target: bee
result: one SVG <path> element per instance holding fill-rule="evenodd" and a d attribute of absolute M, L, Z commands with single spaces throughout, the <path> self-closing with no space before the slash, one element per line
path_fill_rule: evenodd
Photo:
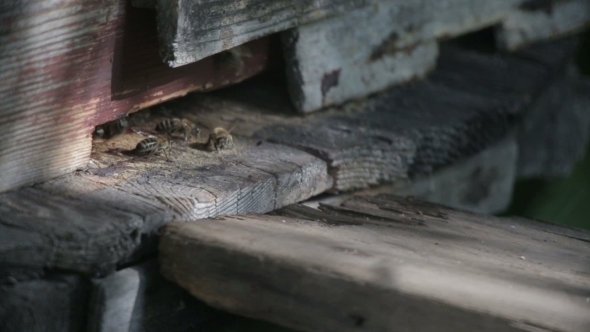
<path fill-rule="evenodd" d="M 94 132 L 96 136 L 101 138 L 108 139 L 118 136 L 126 132 L 129 127 L 128 119 L 124 118 L 118 119 L 96 127 L 95 132 Z"/>
<path fill-rule="evenodd" d="M 186 119 L 173 118 L 171 119 L 166 119 L 157 124 L 155 128 L 156 132 L 162 132 L 171 135 L 176 133 L 180 133 L 183 135 L 185 143 L 189 141 L 189 137 L 194 136 L 198 138 L 201 129 L 195 126 Z"/>
<path fill-rule="evenodd" d="M 221 127 L 217 127 L 210 133 L 208 142 L 207 143 L 207 149 L 210 151 L 217 150 L 215 151 L 221 152 L 222 150 L 233 149 L 234 147 L 233 139 L 229 132 Z"/>
<path fill-rule="evenodd" d="M 163 152 L 167 160 L 169 160 L 167 153 L 171 146 L 170 137 L 162 138 L 164 137 L 149 137 L 144 139 L 137 144 L 135 149 L 133 150 L 136 154 L 141 155 L 148 155 L 148 158 L 150 158 L 155 154 L 159 154 L 157 153 Z"/>

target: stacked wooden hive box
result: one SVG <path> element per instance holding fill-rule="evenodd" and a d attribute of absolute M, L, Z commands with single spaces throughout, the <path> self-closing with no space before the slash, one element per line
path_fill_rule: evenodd
<path fill-rule="evenodd" d="M 579 41 L 572 36 L 590 23 L 590 1 L 443 0 L 210 1 L 132 1 L 136 9 L 118 0 L 97 2 L 88 0 L 84 11 L 76 1 L 42 5 L 39 0 L 8 5 L 4 26 L 9 33 L 0 36 L 3 45 L 0 71 L 7 79 L 0 96 L 10 108 L 2 110 L 0 158 L 0 188 L 7 193 L 0 195 L 0 331 L 135 331 L 188 330 L 213 325 L 224 317 L 159 276 L 154 260 L 160 227 L 171 221 L 186 221 L 235 214 L 270 212 L 326 192 L 347 192 L 389 183 L 388 192 L 414 196 L 486 214 L 503 210 L 509 202 L 515 178 L 566 176 L 585 150 L 590 128 L 590 84 L 572 65 Z M 200 148 L 202 140 L 172 146 L 170 163 L 162 158 L 138 158 L 126 155 L 155 123 L 171 116 L 206 125 L 201 136 L 207 138 L 208 128 L 233 126 L 234 153 L 213 153 Z M 190 95 L 128 117 L 134 131 L 112 139 L 91 141 L 95 126 L 193 91 L 205 91 L 236 83 L 262 72 L 276 55 L 268 35 L 279 34 L 287 78 L 278 83 L 273 77 L 260 77 L 220 92 Z M 495 42 L 491 50 L 471 46 L 471 40 L 490 36 Z M 486 28 L 486 32 L 450 44 L 443 41 Z M 157 35 L 162 63 L 142 46 L 155 48 Z M 44 29 L 55 32 L 55 44 L 42 37 Z M 42 51 L 53 44 L 55 53 Z"/>

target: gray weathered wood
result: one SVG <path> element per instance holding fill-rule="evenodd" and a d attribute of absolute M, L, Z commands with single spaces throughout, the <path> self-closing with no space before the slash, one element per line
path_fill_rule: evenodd
<path fill-rule="evenodd" d="M 104 273 L 113 270 L 116 265 L 155 250 L 153 238 L 159 227 L 170 220 L 191 220 L 219 215 L 241 213 L 263 213 L 304 200 L 330 188 L 332 184 L 325 162 L 302 151 L 266 142 L 262 143 L 234 136 L 235 150 L 221 153 L 198 150 L 205 137 L 186 146 L 180 141 L 173 142 L 173 148 L 169 152 L 170 162 L 163 156 L 144 157 L 129 155 L 124 151 L 132 149 L 143 137 L 134 133 L 129 133 L 107 141 L 94 140 L 92 161 L 86 170 L 29 188 L 0 195 L 0 267 L 13 266 L 55 268 L 91 273 Z M 161 118 L 148 118 L 144 126 L 136 125 L 138 129 L 152 128 Z M 209 133 L 203 129 L 202 137 Z"/>
<path fill-rule="evenodd" d="M 365 4 L 367 0 L 327 0 L 317 1 L 305 0 L 295 2 L 286 0 L 268 0 L 242 1 L 232 0 L 214 1 L 210 0 L 206 1 L 157 0 L 159 38 L 161 42 L 161 54 L 163 58 L 170 66 L 175 67 L 190 63 L 272 33 L 279 32 L 298 25 L 343 13 L 351 9 L 360 7 Z"/>
<path fill-rule="evenodd" d="M 245 136 L 253 136 L 302 149 L 325 160 L 334 179 L 334 190 L 356 189 L 404 178 L 413 173 L 430 173 L 440 167 L 446 166 L 477 153 L 503 138 L 510 130 L 515 129 L 534 101 L 564 74 L 564 66 L 571 61 L 576 43 L 569 39 L 540 45 L 515 55 L 487 54 L 464 50 L 454 46 L 443 46 L 437 69 L 424 81 L 392 88 L 371 97 L 303 117 L 295 117 L 289 105 L 285 105 L 285 93 L 280 93 L 273 82 L 240 86 L 218 94 L 224 100 L 215 102 L 195 100 L 184 103 L 185 114 L 193 114 L 196 118 L 222 122 L 223 118 L 236 122 L 235 132 Z M 283 117 L 269 115 L 279 112 Z"/>
<path fill-rule="evenodd" d="M 399 195 L 407 195 L 461 209 L 481 213 L 490 214 L 502 212 L 508 207 L 511 202 L 514 182 L 517 174 L 517 163 L 519 155 L 519 147 L 513 134 L 508 138 L 465 160 L 460 161 L 429 174 L 424 174 L 405 181 L 398 181 L 390 192 Z"/>
<path fill-rule="evenodd" d="M 20 282 L 13 285 L 0 285 L 0 331 L 7 332 L 19 332 L 23 331 L 32 332 L 53 331 L 76 332 L 85 330 L 89 287 L 81 276 L 69 275 L 54 275 L 46 278 Z"/>
<path fill-rule="evenodd" d="M 307 331 L 556 331 L 586 332 L 590 326 L 590 232 L 519 219 L 489 217 L 450 209 L 438 205 L 389 196 L 378 196 L 371 198 L 352 198 L 339 207 L 321 206 L 322 211 L 302 206 L 289 207 L 272 216 L 246 215 L 166 225 L 159 248 L 162 273 L 197 297 L 218 308 Z"/>
<path fill-rule="evenodd" d="M 590 24 L 590 2 L 586 0 L 563 0 L 565 1 L 553 0 L 545 1 L 541 0 L 523 1 L 518 9 L 513 10 L 502 22 L 497 29 L 496 34 L 498 46 L 504 49 L 510 50 L 514 50 L 538 41 L 559 37 L 563 35 L 574 33 L 579 31 L 586 27 Z"/>
<path fill-rule="evenodd" d="M 205 330 L 224 318 L 224 314 L 207 306 L 193 297 L 181 288 L 163 278 L 160 274 L 155 260 L 139 265 L 121 270 L 103 279 L 93 279 L 93 288 L 90 303 L 92 303 L 88 320 L 88 331 L 119 332 L 146 331 L 172 331 Z"/>
<path fill-rule="evenodd" d="M 300 26 L 284 33 L 283 37 L 287 62 L 287 71 L 293 101 L 300 111 L 307 112 L 314 111 L 326 106 L 365 96 L 394 84 L 422 76 L 433 67 L 437 53 L 435 39 L 452 37 L 500 22 L 521 1 L 513 0 L 444 0 L 440 1 L 424 0 L 399 1 L 381 0 L 371 0 L 367 6 L 359 10 L 352 11 L 345 15 Z"/>

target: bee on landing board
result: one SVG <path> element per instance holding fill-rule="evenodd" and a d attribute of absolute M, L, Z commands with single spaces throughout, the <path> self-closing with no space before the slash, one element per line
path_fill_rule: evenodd
<path fill-rule="evenodd" d="M 230 149 L 234 149 L 234 145 L 232 136 L 231 136 L 229 131 L 224 129 L 220 127 L 217 127 L 210 133 L 208 142 L 207 143 L 207 148 L 210 152 L 215 150 L 219 152 Z"/>
<path fill-rule="evenodd" d="M 154 154 L 158 154 L 163 152 L 167 160 L 169 160 L 167 152 L 171 147 L 171 142 L 169 137 L 163 138 L 165 137 L 149 137 L 144 139 L 137 144 L 133 152 L 138 155 L 148 155 L 148 158 L 151 158 Z"/>
<path fill-rule="evenodd" d="M 102 138 L 107 139 L 113 138 L 122 134 L 126 132 L 129 127 L 128 119 L 124 118 L 118 119 L 96 127 L 94 134 L 98 137 Z"/>
<path fill-rule="evenodd" d="M 200 132 L 200 128 L 196 127 L 186 119 L 172 118 L 170 119 L 166 119 L 158 123 L 154 129 L 158 132 L 165 133 L 169 135 L 179 133 L 183 135 L 185 143 L 188 143 L 190 137 L 194 136 L 198 139 Z"/>

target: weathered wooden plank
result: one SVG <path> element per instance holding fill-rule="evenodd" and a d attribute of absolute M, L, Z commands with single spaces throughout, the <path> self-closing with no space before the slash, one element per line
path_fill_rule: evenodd
<path fill-rule="evenodd" d="M 246 45 L 251 56 L 242 58 L 245 64 L 242 69 L 231 65 L 214 66 L 216 59 L 208 59 L 185 70 L 172 70 L 159 59 L 155 23 L 155 10 L 132 9 L 124 0 L 42 1 L 10 1 L 3 4 L 0 19 L 0 95 L 2 101 L 0 131 L 0 192 L 65 174 L 87 165 L 91 147 L 91 132 L 95 126 L 136 110 L 197 90 L 208 90 L 242 80 L 259 72 L 265 68 L 267 47 L 266 40 Z"/>
<path fill-rule="evenodd" d="M 285 102 L 286 91 L 281 91 L 272 80 L 265 82 L 261 79 L 216 94 L 221 100 L 211 100 L 206 97 L 188 99 L 178 107 L 182 114 L 211 122 L 234 121 L 237 125 L 233 131 L 241 135 L 261 138 L 302 149 L 325 160 L 334 179 L 334 190 L 350 190 L 398 180 L 414 173 L 428 174 L 440 167 L 452 164 L 481 151 L 503 138 L 511 130 L 517 128 L 520 118 L 525 117 L 533 102 L 564 74 L 563 68 L 573 57 L 575 43 L 565 40 L 537 46 L 532 50 L 514 55 L 487 54 L 466 50 L 450 45 L 443 47 L 437 70 L 423 81 L 390 89 L 371 97 L 303 117 L 294 116 L 292 107 Z"/>
<path fill-rule="evenodd" d="M 535 42 L 558 37 L 580 31 L 590 24 L 590 3 L 586 0 L 568 0 L 562 1 L 531 0 L 523 2 L 516 10 L 511 11 L 509 15 L 504 19 L 497 29 L 496 35 L 498 47 L 508 50 L 514 50 Z"/>
<path fill-rule="evenodd" d="M 590 236 L 588 232 L 517 219 L 491 217 L 463 212 L 428 203 L 388 196 L 370 198 L 352 198 L 339 207 L 321 206 L 322 211 L 295 205 L 270 216 L 246 215 L 166 225 L 159 247 L 161 270 L 164 275 L 214 307 L 307 331 L 488 331 L 587 331 L 590 326 L 590 243 L 584 239 Z"/>
<path fill-rule="evenodd" d="M 187 145 L 175 140 L 168 154 L 170 162 L 163 156 L 143 157 L 128 154 L 144 137 L 133 132 L 108 140 L 95 139 L 94 150 L 88 169 L 29 188 L 0 195 L 0 266 L 55 268 L 94 274 L 107 274 L 119 264 L 155 252 L 155 235 L 159 227 L 170 220 L 191 220 L 227 214 L 244 213 L 263 213 L 304 200 L 330 188 L 332 184 L 325 162 L 302 151 L 266 142 L 259 142 L 236 136 L 234 142 L 236 149 L 220 153 L 201 150 L 204 144 L 203 137 Z M 146 131 L 153 128 L 163 117 L 146 118 L 139 114 L 129 120 L 134 129 Z M 202 137 L 209 133 L 203 128 Z"/>
<path fill-rule="evenodd" d="M 212 308 L 197 300 L 180 287 L 166 280 L 159 274 L 157 265 L 154 260 L 140 265 L 121 270 L 105 278 L 92 280 L 91 306 L 88 321 L 88 331 L 120 332 L 151 331 L 193 331 L 210 330 L 215 324 L 219 324 L 227 315 Z"/>
<path fill-rule="evenodd" d="M 200 60 L 209 56 L 242 44 L 249 41 L 302 24 L 343 13 L 354 8 L 358 8 L 365 4 L 367 0 L 329 0 L 317 1 L 257 0 L 245 2 L 233 0 L 201 1 L 157 0 L 158 18 L 158 30 L 163 59 L 172 67 L 176 67 Z"/>
<path fill-rule="evenodd" d="M 413 196 L 426 201 L 434 202 L 461 209 L 480 213 L 491 214 L 503 212 L 511 203 L 513 187 L 517 174 L 517 163 L 519 156 L 519 146 L 513 134 L 510 137 L 465 160 L 460 161 L 429 174 L 423 174 L 405 181 L 397 181 L 389 192 L 397 195 L 408 196 Z"/>
<path fill-rule="evenodd" d="M 0 285 L 0 330 L 6 332 L 29 331 L 33 332 L 50 331 L 83 331 L 86 325 L 87 309 L 89 287 L 82 277 L 73 275 L 54 275 L 43 279 L 31 280 L 10 285 Z"/>
<path fill-rule="evenodd" d="M 439 1 L 421 0 L 403 1 L 371 0 L 366 7 L 341 16 L 300 26 L 283 33 L 287 63 L 287 70 L 293 102 L 301 112 L 310 112 L 328 106 L 371 94 L 388 86 L 422 76 L 433 67 L 437 55 L 435 39 L 455 36 L 500 22 L 520 1 L 512 0 L 451 0 Z"/>

